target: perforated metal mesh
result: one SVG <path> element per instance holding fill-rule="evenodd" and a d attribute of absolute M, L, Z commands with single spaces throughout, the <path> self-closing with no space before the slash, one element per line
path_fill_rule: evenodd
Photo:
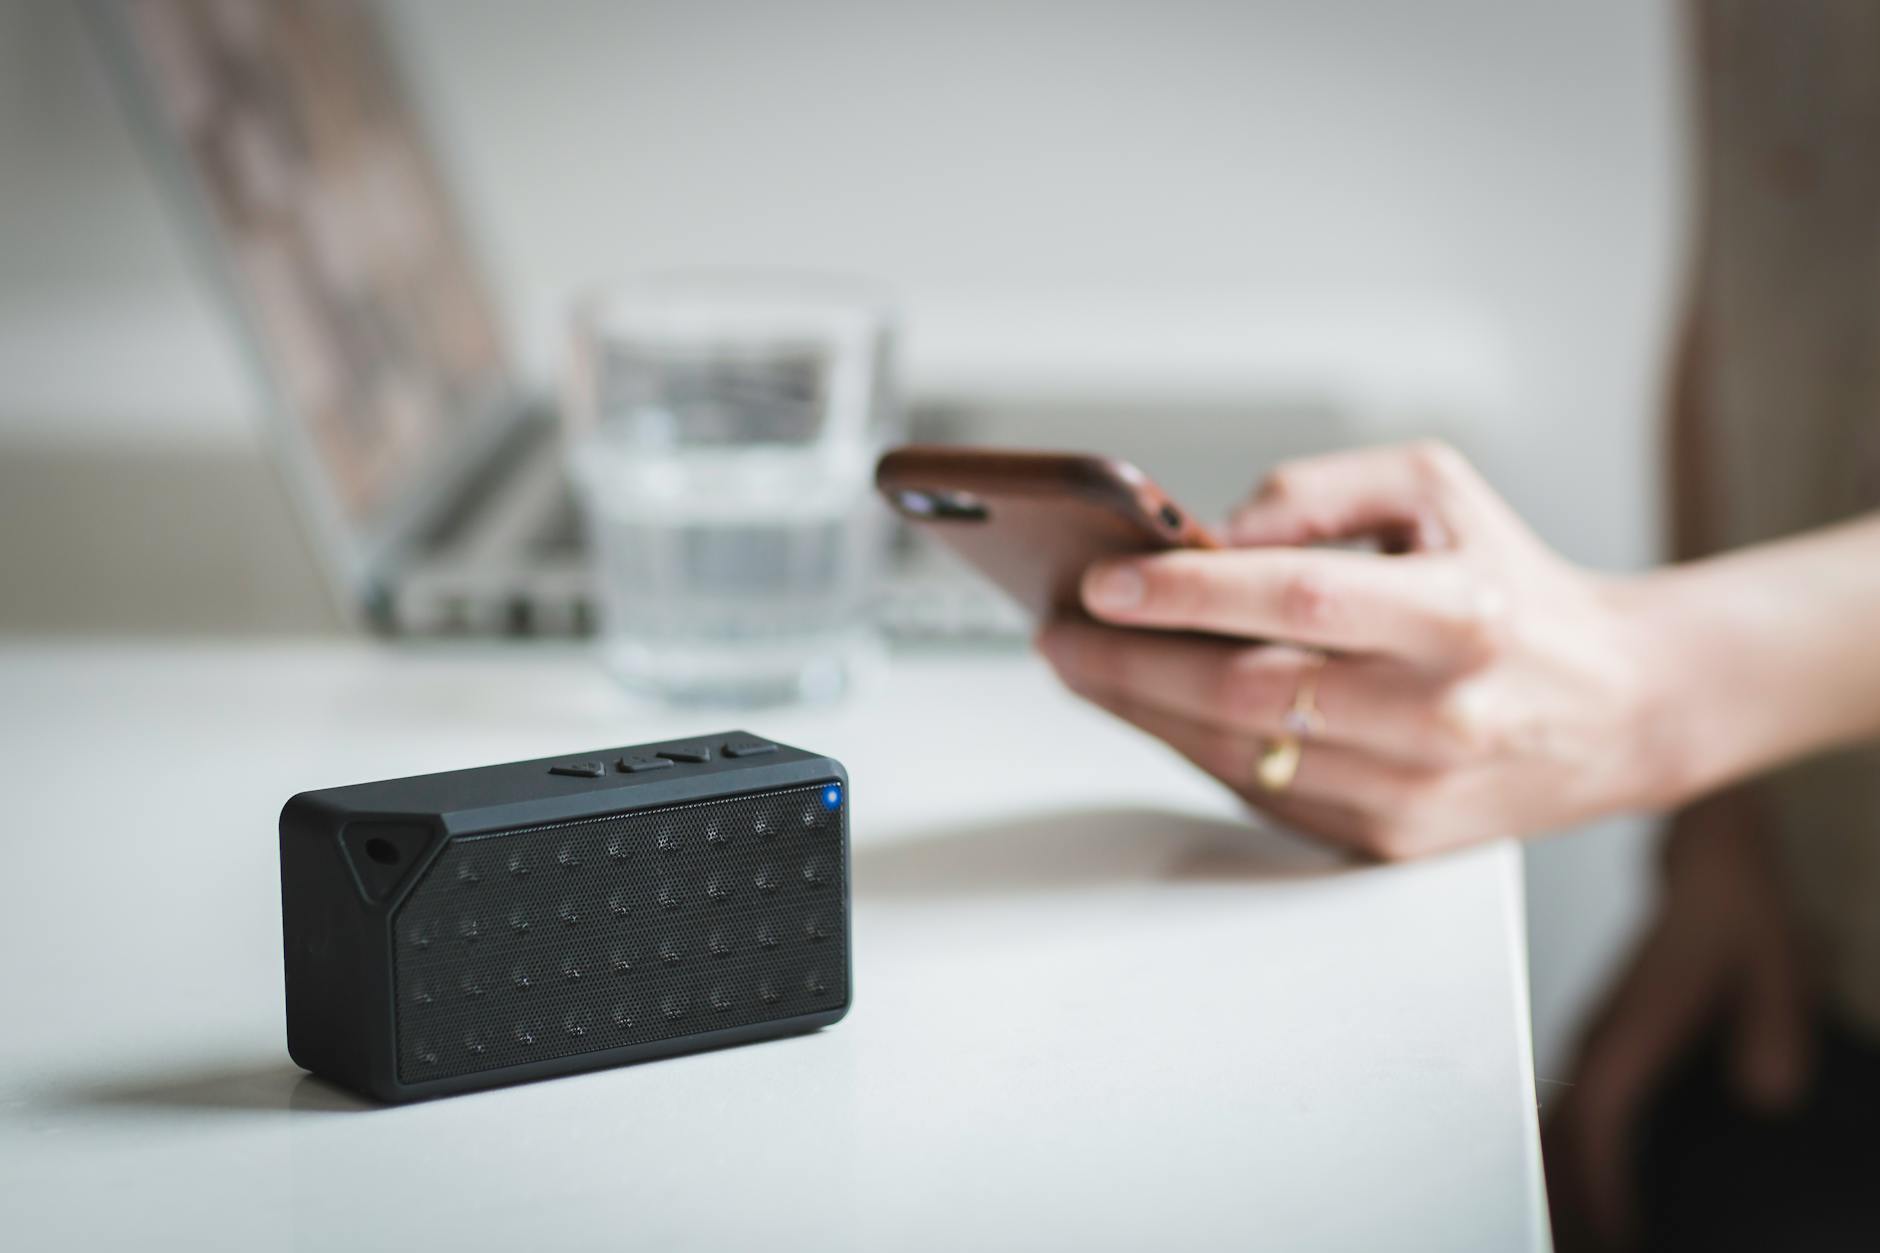
<path fill-rule="evenodd" d="M 847 1002 L 847 938 L 842 909 L 846 796 L 833 783 L 455 841 L 443 851 L 393 919 L 400 1079 L 415 1082 L 797 1016 Z"/>

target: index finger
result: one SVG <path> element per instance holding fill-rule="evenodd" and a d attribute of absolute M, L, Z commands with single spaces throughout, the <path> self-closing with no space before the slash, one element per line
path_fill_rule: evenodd
<path fill-rule="evenodd" d="M 1246 549 L 1215 552 L 1185 551 L 1096 563 L 1084 575 L 1080 591 L 1087 610 L 1100 620 L 1130 626 L 1194 630 L 1337 650 L 1393 654 L 1420 661 L 1451 661 L 1479 654 L 1496 631 L 1502 602 L 1493 589 L 1480 588 L 1456 558 L 1445 554 L 1401 557 L 1328 549 Z"/>

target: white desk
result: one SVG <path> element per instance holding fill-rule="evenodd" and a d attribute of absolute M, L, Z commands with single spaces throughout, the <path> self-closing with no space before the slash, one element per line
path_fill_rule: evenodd
<path fill-rule="evenodd" d="M 0 944 L 0 1244 L 8 1248 L 474 1249 L 695 1248 L 1015 1249 L 1276 1248 L 1503 1250 L 1546 1246 L 1528 1037 L 1518 850 L 1507 844 L 1411 866 L 1350 868 L 1245 824 L 1225 796 L 1164 751 L 1060 695 L 1029 660 L 905 659 L 846 707 L 731 717 L 650 712 L 625 703 L 578 652 L 475 647 L 0 645 Z M 811 1036 L 397 1108 L 371 1108 L 293 1069 L 283 1050 L 275 815 L 301 789 L 715 729 L 730 721 L 843 758 L 853 774 L 857 1007 L 843 1024 Z"/>

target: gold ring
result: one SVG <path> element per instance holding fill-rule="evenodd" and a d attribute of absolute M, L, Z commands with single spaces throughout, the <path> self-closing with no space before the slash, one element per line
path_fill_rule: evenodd
<path fill-rule="evenodd" d="M 1324 654 L 1317 651 L 1310 653 L 1292 702 L 1282 719 L 1283 733 L 1265 743 L 1255 761 L 1255 779 L 1264 790 L 1275 793 L 1283 792 L 1290 787 L 1298 771 L 1303 753 L 1304 737 L 1318 730 L 1323 722 L 1316 708 L 1316 691 L 1319 674 L 1325 659 Z"/>
<path fill-rule="evenodd" d="M 1280 793 L 1289 788 L 1297 772 L 1302 754 L 1302 742 L 1295 736 L 1287 734 L 1268 741 L 1257 756 L 1255 764 L 1255 777 L 1260 787 L 1269 793 Z"/>

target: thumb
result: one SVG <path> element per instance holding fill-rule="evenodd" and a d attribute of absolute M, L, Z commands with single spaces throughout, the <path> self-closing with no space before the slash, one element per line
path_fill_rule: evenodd
<path fill-rule="evenodd" d="M 1267 477 L 1253 498 L 1230 517 L 1227 530 L 1230 542 L 1239 545 L 1295 545 L 1363 537 L 1382 539 L 1389 548 L 1424 550 L 1451 547 L 1451 529 L 1444 516 L 1453 510 L 1452 483 L 1469 473 L 1459 456 L 1437 445 L 1412 445 L 1363 449 L 1286 462 Z"/>

